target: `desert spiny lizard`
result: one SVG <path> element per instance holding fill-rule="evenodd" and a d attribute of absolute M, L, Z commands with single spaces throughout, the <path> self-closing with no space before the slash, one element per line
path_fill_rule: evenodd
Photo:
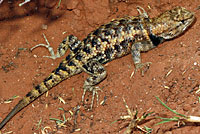
<path fill-rule="evenodd" d="M 194 22 L 195 18 L 194 14 L 182 7 L 176 7 L 171 10 L 166 11 L 158 16 L 154 18 L 150 18 L 143 8 L 139 7 L 138 8 L 139 15 L 135 17 L 131 16 L 113 20 L 106 24 L 102 25 L 97 29 L 90 33 L 86 38 L 81 41 L 77 39 L 77 37 L 70 35 L 63 40 L 59 46 L 57 51 L 57 55 L 51 54 L 53 55 L 49 57 L 54 59 L 63 56 L 69 47 L 71 53 L 63 59 L 56 69 L 51 72 L 51 74 L 26 95 L 13 109 L 0 124 L 0 129 L 17 113 L 26 106 L 32 102 L 36 99 L 41 95 L 64 80 L 79 73 L 84 72 L 88 73 L 90 76 L 86 79 L 83 87 L 84 91 L 82 98 L 83 102 L 86 91 L 89 91 L 93 93 L 91 107 L 92 108 L 95 95 L 96 95 L 99 88 L 95 86 L 106 78 L 106 71 L 103 65 L 104 64 L 115 59 L 131 53 L 133 58 L 134 63 L 136 70 L 143 67 L 146 64 L 141 62 L 140 52 L 148 51 L 154 48 L 166 40 L 172 39 L 180 35 Z M 44 46 L 50 49 L 50 46 Z"/>

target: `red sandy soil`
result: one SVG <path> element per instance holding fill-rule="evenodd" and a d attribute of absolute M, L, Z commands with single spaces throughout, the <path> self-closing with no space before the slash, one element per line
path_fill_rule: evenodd
<path fill-rule="evenodd" d="M 46 127 L 45 132 L 51 134 L 58 133 L 80 133 L 84 134 L 88 133 L 97 134 L 103 133 L 108 134 L 123 133 L 126 129 L 127 120 L 114 122 L 127 113 L 122 97 L 124 97 L 130 109 L 138 109 L 140 117 L 145 112 L 155 112 L 150 118 L 157 116 L 166 117 L 175 116 L 160 104 L 155 97 L 156 95 L 169 106 L 173 109 L 182 114 L 189 115 L 200 115 L 200 111 L 199 94 L 195 92 L 199 89 L 200 81 L 200 25 L 200 11 L 198 6 L 200 6 L 200 1 L 196 0 L 191 1 L 187 0 L 178 0 L 174 1 L 164 0 L 99 0 L 62 0 L 60 7 L 57 8 L 59 0 L 33 0 L 19 8 L 18 4 L 24 0 L 15 1 L 9 0 L 4 0 L 0 7 L 0 122 L 4 118 L 23 96 L 33 88 L 33 86 L 41 82 L 58 65 L 62 58 L 54 60 L 42 57 L 49 54 L 46 48 L 41 47 L 37 48 L 31 53 L 29 49 L 39 43 L 45 43 L 44 39 L 42 35 L 44 33 L 55 51 L 59 44 L 67 35 L 72 34 L 82 39 L 89 33 L 100 25 L 108 22 L 114 18 L 122 17 L 127 15 L 132 16 L 138 15 L 136 6 L 142 6 L 152 18 L 163 12 L 176 6 L 182 6 L 195 13 L 196 21 L 192 27 L 183 35 L 171 41 L 165 42 L 158 47 L 142 55 L 142 62 L 152 62 L 152 64 L 143 77 L 137 72 L 132 79 L 130 76 L 134 68 L 134 66 L 131 55 L 129 55 L 106 64 L 108 75 L 106 79 L 98 85 L 104 90 L 98 94 L 100 102 L 106 97 L 105 105 L 97 105 L 95 102 L 93 111 L 87 112 L 81 104 L 82 88 L 84 81 L 88 75 L 83 73 L 64 81 L 48 92 L 48 96 L 43 95 L 12 118 L 1 131 L 2 134 L 9 132 L 17 134 L 42 134 L 41 130 Z M 200 124 L 191 123 L 179 126 L 177 122 L 168 123 L 154 126 L 161 120 L 157 119 L 145 121 L 141 126 L 146 126 L 153 129 L 152 133 L 179 134 L 195 134 L 200 133 Z M 55 121 L 50 120 L 50 118 L 62 119 L 63 111 L 58 108 L 62 108 L 67 111 L 70 110 L 74 113 L 73 109 L 79 105 L 81 106 L 77 119 L 77 126 L 74 125 L 74 118 L 67 122 L 65 127 L 57 128 Z M 15 95 L 20 97 L 7 104 L 3 102 Z M 64 98 L 66 104 L 60 103 L 58 97 Z M 87 94 L 88 104 L 91 100 L 91 94 Z M 66 112 L 66 118 L 70 117 L 69 112 Z M 80 129 L 76 132 L 73 132 L 73 128 Z M 140 131 L 133 131 L 136 133 L 143 133 Z M 39 127 L 37 125 L 41 119 Z"/>

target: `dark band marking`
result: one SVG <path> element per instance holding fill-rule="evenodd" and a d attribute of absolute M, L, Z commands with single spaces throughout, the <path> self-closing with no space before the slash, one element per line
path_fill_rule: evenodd
<path fill-rule="evenodd" d="M 98 62 L 104 64 L 107 63 L 106 60 L 107 59 L 101 58 L 97 61 L 100 61 Z M 108 61 L 109 61 L 109 60 L 108 59 Z"/>
<path fill-rule="evenodd" d="M 97 41 L 99 41 L 95 38 L 93 38 L 91 42 L 92 46 L 93 47 L 97 45 Z"/>
<path fill-rule="evenodd" d="M 62 42 L 62 44 L 66 44 L 66 40 L 65 38 Z"/>
<path fill-rule="evenodd" d="M 83 50 L 85 53 L 90 54 L 90 52 L 91 52 L 89 47 L 84 47 Z"/>
<path fill-rule="evenodd" d="M 70 66 L 77 66 L 72 62 L 74 61 L 71 61 L 67 64 Z"/>
<path fill-rule="evenodd" d="M 76 47 L 77 49 L 77 44 L 79 44 L 77 40 L 75 41 L 74 42 L 70 44 L 70 47 L 73 51 Z"/>
<path fill-rule="evenodd" d="M 66 59 L 67 61 L 71 59 L 71 55 L 69 54 L 70 55 L 66 56 Z"/>
<path fill-rule="evenodd" d="M 164 41 L 164 38 L 156 36 L 152 34 L 149 34 L 149 36 L 154 46 L 158 46 L 160 44 Z"/>
<path fill-rule="evenodd" d="M 87 67 L 85 64 L 81 66 L 85 69 L 85 70 L 90 72 L 89 68 L 88 70 L 88 65 Z"/>
<path fill-rule="evenodd" d="M 104 31 L 105 35 L 106 36 L 111 35 L 111 31 L 109 29 Z"/>
<path fill-rule="evenodd" d="M 127 50 L 128 48 L 129 41 L 127 40 L 123 40 L 120 44 L 120 46 L 122 46 L 124 50 Z"/>
<path fill-rule="evenodd" d="M 48 89 L 51 88 L 51 85 L 47 84 L 48 81 L 53 81 L 51 82 L 55 81 L 53 79 L 53 75 L 52 74 L 42 82 L 44 83 L 44 84 Z M 54 71 L 51 73 L 55 73 L 55 69 Z"/>
<path fill-rule="evenodd" d="M 28 97 L 32 96 L 32 93 L 30 92 L 29 91 L 26 95 L 26 97 Z"/>
<path fill-rule="evenodd" d="M 121 19 L 120 21 L 119 19 L 120 24 L 125 24 L 126 22 L 126 20 L 125 19 Z"/>
<path fill-rule="evenodd" d="M 38 85 L 34 88 L 39 92 L 40 95 L 42 92 L 40 88 L 40 85 Z"/>
<path fill-rule="evenodd" d="M 101 57 L 103 57 L 103 54 L 101 53 L 97 53 L 96 57 L 95 55 L 93 59 L 96 59 L 98 62 L 103 63 L 103 61 L 106 59 Z"/>
<path fill-rule="evenodd" d="M 48 81 L 52 79 L 52 75 L 49 76 L 49 77 L 44 80 L 44 82 Z M 54 72 L 54 71 L 53 70 L 53 72 Z"/>
<path fill-rule="evenodd" d="M 60 63 L 59 68 L 58 66 L 59 69 L 64 71 L 68 71 L 68 68 L 67 68 L 65 63 Z"/>
<path fill-rule="evenodd" d="M 83 55 L 79 54 L 74 58 L 77 60 L 81 61 L 82 60 L 82 56 Z"/>
<path fill-rule="evenodd" d="M 85 45 L 87 41 L 87 38 L 86 37 L 83 41 Z"/>
<path fill-rule="evenodd" d="M 118 52 L 121 52 L 121 48 L 120 45 L 114 45 L 114 49 Z"/>
<path fill-rule="evenodd" d="M 132 27 L 133 26 L 129 25 L 125 27 L 125 28 L 123 29 L 129 33 Z"/>
<path fill-rule="evenodd" d="M 102 43 L 103 42 L 105 42 L 109 43 L 108 39 L 104 38 L 101 38 Z"/>
<path fill-rule="evenodd" d="M 79 47 L 77 47 L 71 51 L 73 51 L 73 53 L 77 53 L 79 49 Z"/>
<path fill-rule="evenodd" d="M 69 74 L 70 74 L 70 70 L 67 66 L 66 68 L 66 64 L 62 63 L 60 63 L 59 67 L 56 69 L 55 69 L 54 73 L 57 75 L 62 79 L 66 76 L 63 76 L 61 72 L 60 73 L 61 70 L 68 73 Z"/>
<path fill-rule="evenodd" d="M 120 35 L 121 35 L 122 30 L 123 32 L 124 26 L 121 26 L 116 28 L 116 32 L 117 36 Z"/>
<path fill-rule="evenodd" d="M 93 82 L 94 80 L 95 82 L 98 77 L 97 76 L 93 76 L 92 78 Z"/>
<path fill-rule="evenodd" d="M 68 37 L 70 42 L 74 36 L 73 35 L 69 35 Z"/>
<path fill-rule="evenodd" d="M 112 48 L 109 48 L 105 50 L 105 54 L 107 59 L 111 59 L 111 57 L 114 51 Z"/>
<path fill-rule="evenodd" d="M 140 25 L 136 25 L 135 27 L 134 25 L 134 30 L 136 31 L 141 30 L 141 26 Z"/>
<path fill-rule="evenodd" d="M 97 36 L 98 35 L 100 34 L 100 29 L 98 29 L 94 31 L 93 34 Z"/>
<path fill-rule="evenodd" d="M 31 101 L 35 99 L 36 97 L 37 96 L 32 96 L 34 95 L 30 96 L 30 99 Z"/>
<path fill-rule="evenodd" d="M 99 49 L 101 45 L 101 44 L 98 40 L 98 38 L 94 37 L 91 42 L 92 46 L 92 47 L 96 47 L 96 49 Z"/>
<path fill-rule="evenodd" d="M 105 27 L 107 29 L 112 27 L 112 24 L 110 23 L 108 24 L 106 24 Z"/>
<path fill-rule="evenodd" d="M 59 67 L 57 68 L 56 69 L 54 72 L 56 75 L 60 75 L 59 72 L 60 68 Z"/>

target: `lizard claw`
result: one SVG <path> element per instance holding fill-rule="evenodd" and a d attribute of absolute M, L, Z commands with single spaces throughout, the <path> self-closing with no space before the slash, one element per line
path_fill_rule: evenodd
<path fill-rule="evenodd" d="M 84 91 L 82 97 L 82 102 L 84 102 L 84 98 L 86 93 L 86 91 L 88 91 L 92 92 L 92 98 L 90 108 L 88 109 L 89 111 L 92 110 L 94 102 L 95 95 L 97 97 L 96 101 L 97 99 L 97 105 L 99 100 L 98 92 L 99 90 L 102 91 L 99 87 L 90 86 L 92 87 L 88 87 L 84 88 Z"/>
<path fill-rule="evenodd" d="M 144 76 L 144 72 L 146 72 L 150 65 L 151 64 L 153 63 L 151 62 L 147 62 L 145 63 L 141 63 L 135 64 L 135 71 L 133 71 L 130 78 L 132 78 L 136 71 L 137 72 L 139 70 L 141 70 L 141 75 Z M 145 69 L 141 69 L 145 66 L 146 68 Z"/>

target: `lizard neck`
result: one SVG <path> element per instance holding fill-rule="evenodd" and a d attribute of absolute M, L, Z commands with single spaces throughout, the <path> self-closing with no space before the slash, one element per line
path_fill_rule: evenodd
<path fill-rule="evenodd" d="M 162 23 L 156 22 L 157 18 L 153 19 L 148 18 L 150 19 L 145 20 L 145 23 L 143 25 L 148 32 L 148 35 L 154 46 L 158 46 L 160 44 L 166 40 L 161 36 L 159 35 L 163 33 L 163 31 L 167 30 Z"/>
<path fill-rule="evenodd" d="M 163 32 L 164 33 L 168 33 L 172 30 L 172 26 L 171 22 L 167 21 L 168 20 L 164 21 L 159 18 L 153 18 L 152 20 L 151 18 L 149 25 L 148 24 L 149 32 L 155 36 L 160 37 L 162 37 Z"/>

